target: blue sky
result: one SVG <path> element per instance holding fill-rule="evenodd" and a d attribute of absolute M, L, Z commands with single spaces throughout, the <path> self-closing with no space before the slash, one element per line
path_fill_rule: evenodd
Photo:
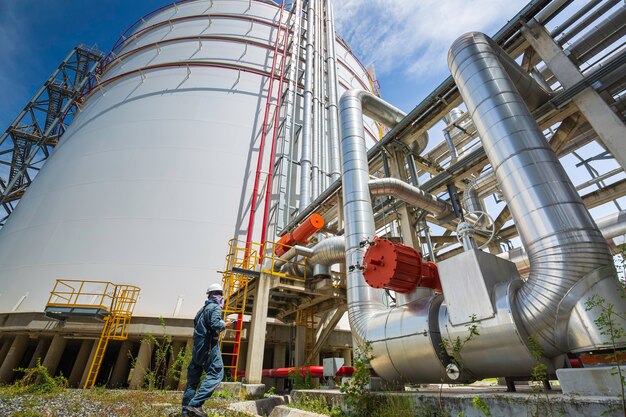
<path fill-rule="evenodd" d="M 376 67 L 384 98 L 408 112 L 441 81 L 448 76 L 445 55 L 448 47 L 457 36 L 469 30 L 481 30 L 492 34 L 523 6 L 527 0 L 443 0 L 341 0 L 335 2 L 337 29 L 366 64 L 373 63 Z M 0 0 L 0 89 L 3 93 L 0 103 L 0 130 L 4 130 L 75 44 L 95 45 L 107 52 L 120 34 L 138 18 L 156 8 L 171 3 L 163 0 Z"/>

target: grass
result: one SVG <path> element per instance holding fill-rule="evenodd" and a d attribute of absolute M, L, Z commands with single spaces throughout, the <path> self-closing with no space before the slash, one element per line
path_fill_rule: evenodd
<path fill-rule="evenodd" d="M 112 390 L 101 388 L 95 388 L 91 390 L 78 390 L 66 389 L 48 393 L 26 393 L 16 390 L 15 386 L 0 386 L 0 415 L 8 417 L 70 417 L 74 416 L 105 417 L 168 417 L 180 410 L 181 393 L 169 391 L 148 391 Z M 229 401 L 219 398 L 211 398 L 204 407 L 210 417 L 220 416 L 235 417 L 244 417 L 244 414 L 227 409 Z"/>

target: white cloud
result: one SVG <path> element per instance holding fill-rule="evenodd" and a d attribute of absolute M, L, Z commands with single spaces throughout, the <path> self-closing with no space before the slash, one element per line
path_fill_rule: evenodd
<path fill-rule="evenodd" d="M 481 31 L 492 35 L 519 11 L 528 1 L 526 0 L 341 0 L 334 3 L 337 30 L 364 63 L 373 65 L 379 75 L 397 74 L 414 78 L 441 78 L 441 74 L 447 70 L 447 52 L 453 41 L 462 34 L 471 31 Z"/>

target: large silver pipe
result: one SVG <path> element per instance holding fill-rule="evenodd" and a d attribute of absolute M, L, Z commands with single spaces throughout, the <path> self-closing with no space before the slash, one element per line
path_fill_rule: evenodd
<path fill-rule="evenodd" d="M 303 104 L 303 119 L 300 162 L 301 166 L 300 191 L 300 197 L 299 208 L 300 212 L 306 209 L 310 203 L 311 199 L 311 179 L 312 163 L 311 132 L 312 128 L 311 123 L 311 113 L 313 105 L 313 93 L 312 89 L 313 77 L 313 68 L 314 54 L 313 50 L 314 34 L 314 0 L 307 1 L 307 24 L 306 43 L 305 74 Z"/>
<path fill-rule="evenodd" d="M 343 186 L 342 190 L 344 206 L 346 251 L 345 255 L 347 270 L 347 295 L 349 319 L 354 339 L 358 345 L 368 341 L 369 324 L 374 314 L 386 310 L 383 300 L 383 290 L 370 287 L 366 282 L 360 268 L 363 263 L 364 251 L 362 242 L 375 238 L 375 228 L 373 211 L 369 189 L 369 171 L 366 144 L 363 125 L 363 114 L 390 127 L 398 123 L 404 116 L 403 112 L 370 93 L 362 90 L 349 90 L 340 98 L 341 143 L 343 160 L 342 165 Z"/>
<path fill-rule="evenodd" d="M 336 264 L 345 262 L 345 238 L 342 236 L 334 236 L 325 239 L 316 244 L 312 249 L 312 255 L 309 259 L 309 262 L 313 265 L 317 265 L 330 266 Z"/>
<path fill-rule="evenodd" d="M 614 238 L 626 235 L 626 211 L 620 211 L 597 220 L 597 225 L 606 241 L 610 241 Z M 522 246 L 497 255 L 499 257 L 514 263 L 521 275 L 525 275 L 529 272 L 530 266 L 528 255 Z"/>
<path fill-rule="evenodd" d="M 456 40 L 448 53 L 448 63 L 460 93 L 477 128 L 484 148 L 520 234 L 521 241 L 530 257 L 530 272 L 528 280 L 518 291 L 515 298 L 516 311 L 528 333 L 536 337 L 547 357 L 553 357 L 564 352 L 573 351 L 591 343 L 580 327 L 582 323 L 570 320 L 571 311 L 577 308 L 577 314 L 589 318 L 580 308 L 580 300 L 589 288 L 610 287 L 616 290 L 618 285 L 611 254 L 602 235 L 531 114 L 520 92 L 532 87 L 523 80 L 521 67 L 511 68 L 510 59 L 502 59 L 505 54 L 489 37 L 481 33 L 469 33 Z M 581 331 L 575 338 L 568 338 L 568 333 Z"/>
<path fill-rule="evenodd" d="M 498 188 L 496 177 L 494 171 L 489 171 L 475 178 L 468 183 L 463 193 L 463 207 L 468 212 L 481 211 L 485 211 L 484 205 L 482 201 L 483 196 L 495 193 Z"/>
<path fill-rule="evenodd" d="M 405 182 L 396 178 L 383 178 L 369 181 L 369 188 L 370 194 L 376 196 L 385 195 L 392 196 L 403 201 L 409 205 L 424 210 L 433 214 L 438 218 L 446 217 L 453 214 L 453 210 L 451 205 L 435 196 Z"/>
<path fill-rule="evenodd" d="M 327 83 L 328 105 L 329 136 L 330 148 L 330 169 L 331 181 L 337 180 L 340 176 L 340 168 L 339 131 L 339 116 L 337 104 L 338 99 L 337 90 L 336 56 L 335 45 L 334 14 L 332 4 L 330 0 L 325 0 L 326 16 L 326 37 L 327 59 L 326 58 L 328 76 Z"/>
<path fill-rule="evenodd" d="M 392 128 L 404 118 L 404 113 L 369 92 L 358 90 L 349 90 L 341 97 L 340 104 L 343 192 L 345 224 L 345 257 L 347 273 L 347 291 L 348 313 L 354 343 L 359 346 L 366 342 L 371 343 L 373 358 L 371 364 L 376 373 L 385 379 L 399 381 L 405 380 L 435 382 L 448 381 L 440 359 L 441 338 L 437 325 L 437 313 L 443 297 L 433 295 L 431 291 L 424 291 L 423 297 L 403 306 L 389 309 L 383 303 L 384 291 L 369 286 L 363 276 L 362 267 L 365 250 L 362 243 L 373 239 L 376 233 L 369 189 L 369 171 L 363 123 L 363 114 Z"/>

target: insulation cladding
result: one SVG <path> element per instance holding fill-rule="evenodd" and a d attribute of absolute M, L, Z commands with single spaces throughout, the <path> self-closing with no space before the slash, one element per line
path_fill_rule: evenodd
<path fill-rule="evenodd" d="M 219 281 L 230 238 L 245 238 L 250 201 L 280 7 L 268 2 L 245 0 L 186 1 L 148 16 L 126 40 L 104 72 L 98 86 L 91 91 L 48 162 L 0 233 L 0 312 L 21 311 L 42 311 L 55 279 L 104 280 L 141 286 L 142 294 L 135 310 L 135 315 L 189 317 L 194 314 L 208 284 Z M 339 96 L 348 88 L 370 88 L 366 71 L 341 41 L 336 42 Z M 303 103 L 298 99 L 293 117 L 301 124 Z M 371 139 L 375 138 L 376 126 L 371 122 L 365 127 Z M 290 14 L 285 10 L 282 19 L 286 22 Z"/>

